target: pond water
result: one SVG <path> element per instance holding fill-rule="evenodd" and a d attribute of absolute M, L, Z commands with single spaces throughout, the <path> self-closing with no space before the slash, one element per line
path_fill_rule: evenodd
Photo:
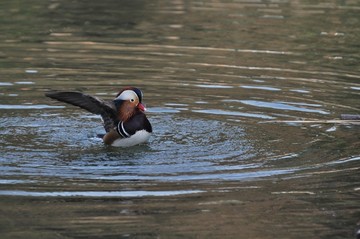
<path fill-rule="evenodd" d="M 360 114 L 360 27 L 360 2 L 355 0 L 333 1 L 278 0 L 214 1 L 114 1 L 62 1 L 4 1 L 0 3 L 0 135 L 0 231 L 3 238 L 353 238 L 360 225 L 360 122 L 339 120 L 341 114 Z M 48 99 L 43 94 L 50 90 L 80 91 L 110 100 L 121 88 L 129 85 L 142 88 L 154 134 L 148 144 L 125 149 L 104 146 L 96 135 L 103 132 L 100 118 L 80 109 Z"/>

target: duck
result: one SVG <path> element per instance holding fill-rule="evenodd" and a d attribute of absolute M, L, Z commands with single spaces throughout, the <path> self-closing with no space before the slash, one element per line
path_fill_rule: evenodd
<path fill-rule="evenodd" d="M 103 121 L 103 125 L 105 130 L 105 134 L 99 135 L 102 139 L 104 144 L 119 147 L 129 147 L 146 143 L 149 139 L 152 133 L 152 126 L 145 114 L 146 109 L 142 101 L 143 97 L 143 93 L 139 88 L 133 87 L 126 87 L 119 91 L 114 100 L 104 100 L 94 96 L 75 91 L 54 91 L 46 92 L 45 96 L 50 98 L 76 106 L 86 110 L 91 113 L 100 115 Z"/>

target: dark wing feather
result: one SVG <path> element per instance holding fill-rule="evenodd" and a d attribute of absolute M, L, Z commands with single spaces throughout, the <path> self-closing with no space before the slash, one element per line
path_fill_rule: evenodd
<path fill-rule="evenodd" d="M 112 101 L 107 102 L 96 97 L 78 92 L 47 92 L 45 96 L 82 108 L 92 113 L 96 114 L 101 115 L 103 119 L 106 132 L 108 132 L 113 129 L 117 122 L 117 118 L 116 107 Z"/>

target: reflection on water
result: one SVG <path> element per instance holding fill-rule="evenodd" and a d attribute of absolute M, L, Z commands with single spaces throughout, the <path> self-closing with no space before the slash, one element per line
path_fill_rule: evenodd
<path fill-rule="evenodd" d="M 0 105 L 0 109 L 17 110 L 35 109 L 50 109 L 59 108 L 63 108 L 65 107 L 59 106 L 41 105 L 31 105 L 33 104 L 25 105 L 17 105 L 11 104 L 13 105 Z"/>
<path fill-rule="evenodd" d="M 329 114 L 329 113 L 322 110 L 319 110 L 302 107 L 292 106 L 295 105 L 306 106 L 310 106 L 321 107 L 321 105 L 317 105 L 304 103 L 290 102 L 267 102 L 252 100 L 243 100 L 238 102 L 248 105 L 259 107 L 270 108 L 279 110 L 292 111 L 296 111 L 314 113 L 325 114 Z"/>
<path fill-rule="evenodd" d="M 75 1 L 69 4 L 60 1 L 28 2 L 9 1 L 0 3 L 0 64 L 2 68 L 0 82 L 0 209 L 0 230 L 3 238 L 171 238 L 175 237 L 196 238 L 292 238 L 351 238 L 360 222 L 359 207 L 359 153 L 360 143 L 358 123 L 339 120 L 341 114 L 359 114 L 360 85 L 358 67 L 359 3 L 355 1 L 311 1 L 180 1 L 162 2 L 154 1 L 90 1 Z M 96 135 L 103 132 L 100 118 L 71 106 L 52 101 L 43 95 L 48 90 L 76 90 L 107 99 L 113 98 L 121 87 L 135 85 L 143 90 L 154 133 L 148 144 L 126 149 L 106 147 Z"/>
<path fill-rule="evenodd" d="M 33 197 L 99 197 L 103 198 L 110 197 L 134 197 L 157 196 L 171 196 L 187 194 L 194 194 L 203 192 L 204 191 L 196 190 L 170 191 L 86 191 L 82 192 L 77 191 L 65 192 L 64 191 L 60 192 L 30 192 L 17 190 L 11 191 L 2 190 L 4 191 L 0 191 L 0 195 L 22 196 Z"/>

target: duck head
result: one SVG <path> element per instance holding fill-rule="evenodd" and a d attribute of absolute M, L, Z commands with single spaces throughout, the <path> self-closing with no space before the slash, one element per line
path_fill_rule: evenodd
<path fill-rule="evenodd" d="M 142 103 L 143 94 L 141 90 L 137 88 L 133 87 L 129 87 L 125 88 L 119 92 L 114 100 L 114 103 L 118 113 L 118 116 L 119 120 L 124 122 L 131 118 L 133 115 L 140 111 L 142 112 L 147 111 L 145 107 Z"/>

